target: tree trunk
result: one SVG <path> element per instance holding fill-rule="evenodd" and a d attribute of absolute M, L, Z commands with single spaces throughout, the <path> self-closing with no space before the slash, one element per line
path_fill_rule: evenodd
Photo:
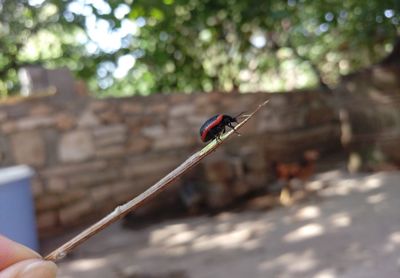
<path fill-rule="evenodd" d="M 395 42 L 393 48 L 392 52 L 382 60 L 379 64 L 383 65 L 384 66 L 400 66 L 400 37 L 397 37 Z"/>

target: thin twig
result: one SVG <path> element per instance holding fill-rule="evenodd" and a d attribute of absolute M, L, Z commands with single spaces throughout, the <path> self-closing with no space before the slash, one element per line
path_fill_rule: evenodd
<path fill-rule="evenodd" d="M 248 115 L 232 130 L 220 137 L 220 140 L 214 140 L 201 150 L 192 155 L 184 162 L 151 187 L 133 199 L 122 205 L 117 207 L 109 214 L 58 248 L 45 257 L 46 260 L 56 261 L 61 259 L 66 256 L 67 253 L 91 237 L 110 225 L 123 217 L 128 213 L 138 208 L 156 196 L 160 192 L 163 190 L 171 183 L 192 167 L 201 161 L 205 157 L 211 153 L 227 139 L 234 134 L 235 131 L 239 129 L 263 107 L 266 105 L 269 100 L 267 100 L 259 105 L 252 113 Z"/>

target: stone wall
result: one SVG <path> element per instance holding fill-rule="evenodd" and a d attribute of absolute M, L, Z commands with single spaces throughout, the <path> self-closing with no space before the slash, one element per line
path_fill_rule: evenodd
<path fill-rule="evenodd" d="M 266 187 L 271 178 L 270 161 L 274 159 L 284 160 L 297 155 L 309 147 L 327 151 L 339 148 L 339 123 L 329 98 L 320 92 L 297 92 L 282 94 L 253 93 L 249 94 L 227 94 L 219 93 L 184 95 L 180 94 L 100 100 L 82 96 L 77 96 L 67 100 L 56 96 L 34 97 L 0 103 L 0 165 L 28 164 L 38 172 L 33 181 L 33 190 L 35 198 L 39 232 L 42 237 L 64 230 L 78 224 L 87 223 L 111 210 L 114 206 L 129 199 L 143 191 L 201 147 L 198 130 L 202 123 L 213 114 L 221 112 L 234 115 L 243 111 L 250 111 L 267 98 L 271 98 L 270 103 L 241 131 L 242 136 L 233 138 L 174 185 L 171 190 L 179 194 L 166 194 L 151 203 L 148 207 L 156 207 L 178 199 L 189 207 L 200 194 L 209 207 L 219 207 L 252 190 Z"/>

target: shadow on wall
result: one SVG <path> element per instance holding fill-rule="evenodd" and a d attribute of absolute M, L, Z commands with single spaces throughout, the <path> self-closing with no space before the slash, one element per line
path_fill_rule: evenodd
<path fill-rule="evenodd" d="M 400 140 L 400 114 L 399 110 L 400 74 L 400 69 L 399 65 L 393 64 L 389 65 L 381 63 L 345 77 L 335 91 L 337 103 L 342 124 L 342 134 L 341 139 L 342 143 L 349 155 L 349 170 L 353 172 L 364 170 L 370 171 L 383 170 L 398 169 L 400 162 L 400 148 L 398 148 Z"/>

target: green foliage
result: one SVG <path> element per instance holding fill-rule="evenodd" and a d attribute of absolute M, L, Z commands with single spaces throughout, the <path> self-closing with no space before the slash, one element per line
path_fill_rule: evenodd
<path fill-rule="evenodd" d="M 73 70 L 77 76 L 88 81 L 92 89 L 102 95 L 117 95 L 224 90 L 252 91 L 257 90 L 283 90 L 313 86 L 320 84 L 334 85 L 341 75 L 378 61 L 390 51 L 399 28 L 400 12 L 400 2 L 396 0 L 368 1 L 360 0 L 331 0 L 327 1 L 299 0 L 265 0 L 161 0 L 69 1 L 21 1 L 3 0 L 0 5 L 0 81 L 0 93 L 5 94 L 17 89 L 17 69 L 27 63 L 40 63 L 50 67 L 67 66 Z"/>

